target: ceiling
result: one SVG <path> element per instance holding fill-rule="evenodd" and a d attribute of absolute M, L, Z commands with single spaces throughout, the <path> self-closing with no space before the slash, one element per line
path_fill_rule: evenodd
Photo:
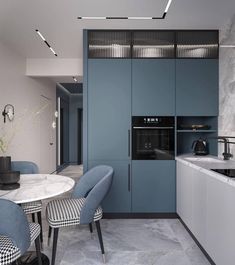
<path fill-rule="evenodd" d="M 148 16 L 161 17 L 167 4 L 168 0 L 72 0 L 0 0 L 0 40 L 22 55 L 28 58 L 55 58 L 48 48 L 39 37 L 34 30 L 38 28 L 58 55 L 58 58 L 82 58 L 82 29 L 89 29 L 148 29 L 219 29 L 231 18 L 235 11 L 235 0 L 173 0 L 166 17 L 164 20 L 152 20 L 148 21 L 134 20 L 127 20 L 123 21 L 117 20 L 104 20 L 100 21 L 94 20 L 77 20 L 77 16 Z"/>
<path fill-rule="evenodd" d="M 83 84 L 81 83 L 61 83 L 62 86 L 71 94 L 82 94 L 83 92 Z"/>

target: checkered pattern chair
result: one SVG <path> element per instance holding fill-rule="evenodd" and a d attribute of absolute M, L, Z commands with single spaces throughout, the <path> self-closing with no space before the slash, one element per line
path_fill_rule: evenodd
<path fill-rule="evenodd" d="M 100 205 L 102 201 L 108 192 L 111 186 L 113 175 L 113 169 L 108 166 L 101 165 L 93 168 L 87 172 L 81 177 L 76 185 L 71 198 L 54 200 L 48 203 L 46 210 L 46 214 L 49 225 L 49 233 L 48 237 L 50 238 L 52 229 L 54 230 L 52 258 L 51 265 L 55 264 L 56 251 L 59 228 L 67 226 L 76 225 L 89 224 L 92 233 L 92 222 L 95 222 L 97 230 L 102 254 L 104 260 L 104 249 L 101 230 L 99 221 L 102 217 L 102 209 Z"/>
<path fill-rule="evenodd" d="M 26 214 L 31 214 L 32 216 L 32 221 L 35 222 L 35 214 L 37 214 L 38 223 L 39 223 L 41 228 L 41 232 L 40 237 L 41 243 L 43 242 L 43 238 L 42 221 L 41 215 L 42 207 L 42 201 L 34 201 L 36 202 L 22 203 L 21 206 Z M 38 174 L 39 172 L 38 166 L 34 163 L 29 161 L 12 161 L 11 164 L 11 169 L 15 171 L 20 171 L 21 174 Z"/>
<path fill-rule="evenodd" d="M 32 243 L 35 242 L 36 249 L 38 258 L 38 264 L 42 265 L 41 259 L 40 244 L 39 236 L 40 234 L 40 228 L 39 224 L 33 223 L 28 223 L 27 218 L 22 208 L 13 202 L 4 199 L 0 199 L 0 210 L 1 214 L 0 223 L 0 265 L 5 265 L 10 264 L 16 260 L 23 255 Z"/>

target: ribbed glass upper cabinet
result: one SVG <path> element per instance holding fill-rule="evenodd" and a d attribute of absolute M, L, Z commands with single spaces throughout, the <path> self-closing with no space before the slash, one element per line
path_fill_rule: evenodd
<path fill-rule="evenodd" d="M 89 59 L 88 62 L 88 160 L 125 160 L 130 159 L 130 137 L 131 115 L 131 59 Z"/>
<path fill-rule="evenodd" d="M 172 31 L 134 31 L 132 36 L 133 40 L 132 61 L 132 114 L 136 116 L 143 115 L 175 115 L 175 59 L 174 61 L 175 53 L 175 46 L 174 42 L 175 38 L 175 33 Z"/>

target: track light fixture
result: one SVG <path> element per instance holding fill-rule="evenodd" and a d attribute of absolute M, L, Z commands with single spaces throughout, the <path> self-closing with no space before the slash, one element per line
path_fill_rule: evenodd
<path fill-rule="evenodd" d="M 167 13 L 172 2 L 172 0 L 168 0 L 168 2 L 163 14 L 161 17 L 124 17 L 120 16 L 116 17 L 115 16 L 103 17 L 94 16 L 92 17 L 86 16 L 82 17 L 82 16 L 77 17 L 77 19 L 82 20 L 154 20 L 165 19 Z"/>

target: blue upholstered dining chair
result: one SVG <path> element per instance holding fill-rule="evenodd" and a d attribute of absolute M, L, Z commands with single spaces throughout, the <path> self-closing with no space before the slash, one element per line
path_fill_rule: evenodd
<path fill-rule="evenodd" d="M 51 265 L 55 264 L 56 251 L 59 228 L 62 227 L 74 225 L 80 225 L 87 224 L 91 225 L 94 220 L 97 229 L 102 255 L 104 260 L 104 249 L 102 235 L 99 221 L 102 217 L 103 212 L 100 206 L 101 203 L 111 187 L 113 175 L 113 169 L 109 166 L 101 165 L 95 167 L 91 169 L 82 176 L 79 180 L 75 187 L 71 198 L 54 200 L 48 203 L 46 210 L 47 219 L 49 224 L 49 237 L 50 239 L 52 229 L 54 230 L 53 243 L 52 258 Z"/>
<path fill-rule="evenodd" d="M 42 243 L 43 242 L 43 238 L 42 221 L 41 215 L 42 207 L 42 201 L 34 201 L 36 202 L 22 203 L 21 206 L 26 214 L 31 214 L 32 216 L 32 221 L 35 222 L 35 213 L 37 213 L 38 224 L 39 222 L 41 229 L 40 239 Z M 14 171 L 20 171 L 20 174 L 38 174 L 39 172 L 38 166 L 34 163 L 29 161 L 12 161 L 11 164 L 11 169 Z"/>
<path fill-rule="evenodd" d="M 1 215 L 0 220 L 0 265 L 5 265 L 10 264 L 16 260 L 27 251 L 31 244 L 35 241 L 35 243 L 38 259 L 38 264 L 42 265 L 40 247 L 40 241 L 39 237 L 40 233 L 40 228 L 39 224 L 35 223 L 28 223 L 26 215 L 21 207 L 13 202 L 5 199 L 0 199 L 0 211 Z"/>

